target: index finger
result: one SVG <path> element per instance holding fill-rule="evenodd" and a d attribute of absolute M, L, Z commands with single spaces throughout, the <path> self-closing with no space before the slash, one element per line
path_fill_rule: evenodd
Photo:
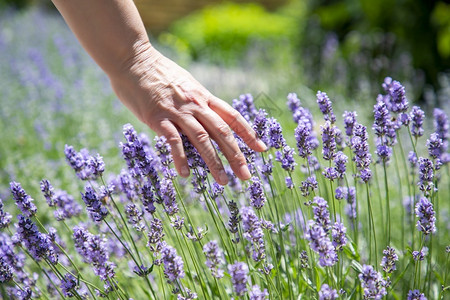
<path fill-rule="evenodd" d="M 258 152 L 262 152 L 267 150 L 267 146 L 258 138 L 256 133 L 241 114 L 230 106 L 229 104 L 222 100 L 215 97 L 209 101 L 209 107 L 217 113 L 231 128 L 237 135 L 241 137 L 246 144 L 253 150 Z"/>

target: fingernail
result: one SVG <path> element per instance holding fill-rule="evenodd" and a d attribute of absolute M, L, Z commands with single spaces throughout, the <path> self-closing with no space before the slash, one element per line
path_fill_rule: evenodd
<path fill-rule="evenodd" d="M 224 170 L 221 170 L 219 173 L 219 178 L 221 183 L 223 184 L 227 184 L 228 182 L 228 176 Z"/>
<path fill-rule="evenodd" d="M 266 145 L 262 140 L 258 139 L 257 143 L 259 147 L 263 148 L 265 152 L 267 150 L 267 146 Z"/>
<path fill-rule="evenodd" d="M 185 166 L 184 165 L 181 169 L 181 176 L 184 177 L 188 177 L 190 173 L 189 168 Z"/>
<path fill-rule="evenodd" d="M 252 176 L 251 175 L 249 171 L 248 166 L 244 164 L 244 165 L 241 166 L 239 170 L 241 179 L 247 180 L 248 179 Z"/>

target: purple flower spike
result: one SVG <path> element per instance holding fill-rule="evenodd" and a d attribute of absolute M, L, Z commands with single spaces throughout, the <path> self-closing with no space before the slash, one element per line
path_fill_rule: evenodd
<path fill-rule="evenodd" d="M 319 300 L 333 300 L 338 299 L 339 296 L 336 290 L 331 288 L 331 287 L 326 284 L 323 284 L 319 292 Z"/>
<path fill-rule="evenodd" d="M 427 235 L 436 231 L 435 223 L 436 219 L 435 217 L 435 213 L 433 209 L 433 205 L 426 197 L 421 197 L 415 208 L 416 215 L 419 219 L 417 222 L 417 229 Z"/>
<path fill-rule="evenodd" d="M 427 141 L 426 145 L 428 149 L 429 156 L 435 159 L 440 157 L 442 153 L 443 142 L 441 138 L 439 138 L 439 134 L 435 132 L 436 133 L 432 133 L 430 137 Z"/>
<path fill-rule="evenodd" d="M 316 95 L 317 99 L 317 102 L 319 106 L 320 111 L 323 113 L 325 121 L 328 121 L 332 123 L 330 124 L 334 124 L 336 121 L 336 117 L 334 114 L 332 107 L 331 101 L 325 92 L 318 91 Z"/>
<path fill-rule="evenodd" d="M 206 262 L 207 267 L 211 270 L 212 274 L 213 277 L 218 278 L 222 278 L 224 275 L 224 271 L 220 269 L 220 264 L 221 266 L 224 262 L 223 253 L 221 249 L 219 247 L 217 241 L 213 240 L 204 245 L 203 250 L 207 259 Z"/>
<path fill-rule="evenodd" d="M 276 154 L 276 160 L 280 162 L 281 162 L 281 164 L 282 168 L 289 172 L 290 172 L 294 171 L 296 164 L 295 159 L 294 161 L 295 150 L 288 146 L 286 146 L 282 148 L 282 151 L 277 151 Z"/>
<path fill-rule="evenodd" d="M 3 209 L 4 205 L 2 200 L 0 198 L 0 229 L 8 227 L 10 223 L 12 218 L 11 214 L 10 214 Z"/>
<path fill-rule="evenodd" d="M 433 185 L 434 171 L 434 167 L 433 163 L 430 159 L 421 157 L 418 159 L 419 167 L 419 181 L 418 185 L 420 190 L 423 191 L 426 196 L 431 192 Z"/>
<path fill-rule="evenodd" d="M 422 293 L 418 290 L 411 290 L 408 292 L 407 299 L 408 300 L 427 300 L 427 299 L 423 293 Z"/>
<path fill-rule="evenodd" d="M 0 283 L 4 283 L 10 281 L 13 277 L 13 270 L 3 257 L 0 257 Z"/>
<path fill-rule="evenodd" d="M 295 130 L 295 136 L 297 143 L 297 145 L 298 153 L 300 157 L 305 158 L 312 154 L 313 147 L 311 145 L 311 130 L 307 124 L 302 121 L 299 121 L 298 124 L 297 128 Z"/>
<path fill-rule="evenodd" d="M 273 118 L 269 118 L 268 121 L 268 134 L 269 138 L 268 142 L 268 146 L 277 149 L 279 149 L 285 146 L 286 146 L 286 142 L 283 136 L 282 132 L 282 128 L 280 124 L 277 120 Z"/>
<path fill-rule="evenodd" d="M 387 246 L 387 247 L 383 252 L 384 256 L 383 257 L 380 265 L 383 267 L 383 271 L 384 271 L 389 274 L 396 270 L 396 263 L 394 262 L 398 261 L 398 257 L 396 253 L 394 248 Z"/>
<path fill-rule="evenodd" d="M 267 201 L 264 193 L 262 184 L 258 177 L 252 177 L 251 180 L 251 184 L 248 189 L 250 193 L 250 199 L 251 205 L 257 209 L 261 209 L 264 205 L 266 201 Z"/>
<path fill-rule="evenodd" d="M 82 198 L 86 205 L 86 209 L 92 219 L 96 222 L 100 222 L 104 219 L 105 219 L 108 214 L 108 210 L 106 208 L 102 203 L 96 192 L 94 191 L 92 187 L 86 185 L 85 190 L 85 194 L 82 193 Z"/>
<path fill-rule="evenodd" d="M 375 271 L 373 267 L 369 265 L 363 265 L 362 271 L 358 276 L 361 282 L 361 285 L 364 291 L 364 299 L 381 299 L 387 294 L 385 286 L 386 286 L 386 282 L 382 276 L 379 272 Z"/>
<path fill-rule="evenodd" d="M 345 132 L 348 137 L 351 138 L 353 135 L 354 127 L 357 121 L 356 122 L 357 113 L 353 111 L 345 111 L 343 115 L 344 121 Z"/>
<path fill-rule="evenodd" d="M 313 207 L 314 219 L 316 223 L 322 226 L 325 232 L 328 232 L 330 228 L 331 223 L 330 216 L 328 209 L 328 205 L 326 201 L 322 198 L 317 196 L 315 197 L 314 198 L 314 202 L 315 206 Z"/>
<path fill-rule="evenodd" d="M 243 296 L 247 291 L 247 287 L 246 286 L 248 280 L 248 276 L 249 270 L 247 265 L 243 262 L 236 262 L 232 265 L 229 265 L 228 268 L 230 274 L 234 289 L 235 293 L 239 296 Z"/>
<path fill-rule="evenodd" d="M 411 131 L 413 136 L 417 138 L 423 135 L 424 131 L 423 126 L 425 115 L 424 111 L 420 109 L 421 108 L 417 106 L 413 106 L 410 113 L 410 117 L 412 122 L 411 125 Z"/>
<path fill-rule="evenodd" d="M 244 230 L 244 236 L 248 241 L 252 243 L 253 254 L 252 256 L 255 261 L 260 261 L 265 258 L 266 254 L 265 253 L 265 246 L 263 237 L 264 235 L 261 222 L 256 215 L 252 208 L 248 207 L 243 207 L 241 210 L 243 230 Z"/>
<path fill-rule="evenodd" d="M 25 191 L 21 186 L 20 183 L 15 182 L 11 182 L 10 185 L 10 189 L 16 204 L 23 214 L 24 215 L 29 218 L 35 215 L 37 211 L 37 208 L 33 202 L 34 201 Z"/>
<path fill-rule="evenodd" d="M 336 251 L 323 227 L 311 220 L 308 223 L 308 227 L 305 233 L 305 238 L 310 241 L 309 245 L 311 249 L 319 254 L 319 265 L 323 267 L 332 266 L 338 261 L 338 257 Z"/>
<path fill-rule="evenodd" d="M 337 222 L 333 225 L 332 230 L 332 236 L 333 240 L 332 243 L 336 250 L 337 251 L 341 251 L 342 249 L 347 243 L 346 233 L 346 229 L 343 223 L 339 223 Z"/>
<path fill-rule="evenodd" d="M 184 278 L 185 275 L 183 265 L 184 265 L 183 261 L 181 257 L 177 255 L 176 249 L 168 245 L 166 245 L 161 252 L 162 260 L 164 264 L 164 273 L 169 282 L 173 282 L 180 278 Z"/>
<path fill-rule="evenodd" d="M 322 133 L 322 137 L 323 147 L 322 151 L 323 157 L 326 160 L 331 160 L 334 158 L 336 149 L 336 127 L 332 125 L 329 121 L 325 121 L 327 122 L 322 126 L 321 125 Z"/>
<path fill-rule="evenodd" d="M 60 286 L 62 292 L 65 297 L 73 297 L 76 295 L 72 292 L 76 289 L 77 285 L 77 279 L 69 273 L 65 274 Z"/>
<path fill-rule="evenodd" d="M 268 299 L 269 295 L 269 294 L 266 288 L 262 292 L 258 285 L 254 285 L 249 293 L 249 296 L 250 300 L 263 300 Z"/>

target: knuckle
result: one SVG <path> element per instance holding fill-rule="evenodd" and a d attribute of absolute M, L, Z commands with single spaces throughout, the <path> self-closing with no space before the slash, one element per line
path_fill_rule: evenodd
<path fill-rule="evenodd" d="M 236 151 L 238 152 L 234 152 L 228 159 L 229 163 L 232 164 L 237 164 L 242 165 L 246 163 L 245 157 L 243 153 L 240 151 Z"/>
<path fill-rule="evenodd" d="M 201 144 L 210 143 L 210 139 L 209 134 L 205 131 L 198 131 L 195 135 L 196 140 Z"/>
<path fill-rule="evenodd" d="M 231 131 L 228 125 L 226 124 L 219 124 L 216 129 L 218 134 L 220 138 L 226 139 L 231 137 Z"/>

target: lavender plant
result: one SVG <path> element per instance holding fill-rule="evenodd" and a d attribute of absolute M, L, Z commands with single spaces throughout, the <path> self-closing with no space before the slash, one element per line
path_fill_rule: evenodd
<path fill-rule="evenodd" d="M 316 94 L 316 106 L 306 107 L 295 93 L 288 94 L 287 103 L 291 116 L 283 118 L 262 109 L 251 94 L 241 96 L 232 103 L 270 148 L 266 153 L 256 154 L 237 138 L 253 177 L 247 182 L 238 181 L 227 166 L 229 184 L 223 187 L 214 182 L 199 152 L 186 137 L 182 138 L 192 176 L 187 180 L 177 177 L 165 137 L 150 139 L 130 124 L 123 125 L 123 137 L 115 137 L 117 122 L 99 125 L 99 131 L 87 140 L 81 129 L 75 146 L 50 141 L 55 153 L 53 161 L 66 162 L 63 172 L 47 168 L 39 178 L 26 170 L 36 167 L 29 161 L 13 164 L 18 170 L 13 172 L 6 166 L 5 173 L 10 179 L 8 192 L 1 191 L 0 210 L 0 294 L 3 299 L 67 299 L 232 299 L 446 299 L 449 295 L 449 187 L 448 118 L 443 109 L 435 109 L 429 118 L 419 106 L 410 109 L 405 88 L 400 82 L 387 78 L 382 85 L 383 93 L 374 99 L 373 122 L 364 120 L 365 111 L 346 111 L 341 118 L 332 100 L 324 91 Z M 35 108 L 42 95 L 55 100 L 51 109 L 65 111 L 68 88 L 62 80 L 53 74 L 42 53 L 34 48 L 27 57 L 34 63 L 33 68 L 17 61 L 10 64 L 26 88 L 31 107 Z M 66 57 L 62 63 L 69 71 L 86 65 L 63 36 L 55 36 L 53 46 Z M 36 129 L 44 138 L 56 123 L 43 130 L 37 120 Z M 0 49 L 5 49 L 6 31 L 0 30 Z M 93 75 L 83 74 L 79 84 L 86 84 Z M 81 147 L 97 148 L 101 155 Z M 314 110 L 322 113 L 320 118 L 313 118 Z M 92 109 L 87 109 L 77 116 L 81 118 Z M 4 108 L 2 117 L 12 115 Z M 34 119 L 33 111 L 23 110 Z M 119 152 L 122 159 L 113 159 Z"/>

